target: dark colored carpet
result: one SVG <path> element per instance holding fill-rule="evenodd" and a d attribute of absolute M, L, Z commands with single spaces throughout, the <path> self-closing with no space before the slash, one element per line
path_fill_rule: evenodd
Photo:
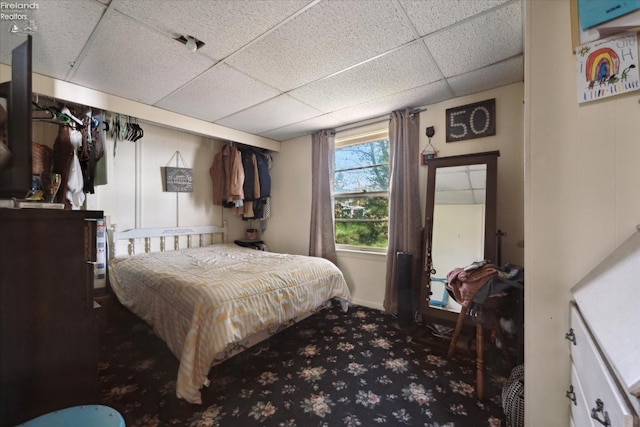
<path fill-rule="evenodd" d="M 352 305 L 345 314 L 336 303 L 251 349 L 213 368 L 210 373 L 211 386 L 202 392 L 203 405 L 192 405 L 175 397 L 175 384 L 178 362 L 166 346 L 142 321 L 112 299 L 107 308 L 107 325 L 100 338 L 100 374 L 101 402 L 122 412 L 128 426 L 369 426 L 383 425 L 443 427 L 482 426 L 504 426 L 500 393 L 506 379 L 504 371 L 497 374 L 489 365 L 485 370 L 485 400 L 479 403 L 475 393 L 475 361 L 464 354 L 447 360 L 442 349 L 418 343 L 410 336 L 394 328 L 394 317 L 378 310 Z"/>

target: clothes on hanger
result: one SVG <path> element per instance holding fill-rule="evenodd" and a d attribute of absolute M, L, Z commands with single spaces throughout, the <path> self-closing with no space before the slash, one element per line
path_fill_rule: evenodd
<path fill-rule="evenodd" d="M 104 151 L 104 147 L 101 134 L 99 121 L 92 115 L 92 111 L 90 108 L 84 113 L 82 121 L 83 125 L 82 130 L 82 145 L 79 151 L 79 160 L 82 172 L 84 185 L 84 192 L 94 194 L 94 185 L 97 162 L 103 157 Z"/>
<path fill-rule="evenodd" d="M 243 206 L 244 192 L 243 187 L 245 176 L 240 153 L 236 147 L 229 144 L 227 144 L 215 155 L 210 168 L 210 175 L 213 186 L 213 192 L 212 196 L 213 204 L 222 206 L 239 208 Z"/>
<path fill-rule="evenodd" d="M 269 169 L 272 161 L 268 155 L 259 150 L 252 147 L 237 147 L 232 142 L 224 146 L 214 157 L 210 170 L 210 175 L 213 186 L 213 204 L 220 205 L 229 208 L 233 208 L 233 214 L 241 215 L 243 220 L 264 220 L 270 216 L 270 198 L 271 182 Z"/>

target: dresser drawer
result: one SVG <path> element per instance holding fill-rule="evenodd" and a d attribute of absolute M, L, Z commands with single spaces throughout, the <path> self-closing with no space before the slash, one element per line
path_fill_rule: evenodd
<path fill-rule="evenodd" d="M 592 410 L 589 408 L 579 376 L 573 363 L 571 366 L 571 387 L 570 392 L 573 393 L 571 397 L 568 392 L 568 397 L 573 399 L 571 406 L 571 417 L 572 425 L 583 427 L 590 427 L 594 425 L 593 422 L 597 423 L 597 421 L 593 420 L 590 415 Z"/>
<path fill-rule="evenodd" d="M 589 332 L 578 310 L 572 305 L 571 310 L 571 327 L 575 336 L 575 345 L 571 343 L 571 351 L 572 365 L 575 369 L 575 374 L 579 383 L 583 399 L 586 403 L 587 417 L 591 418 L 592 414 L 595 410 L 598 419 L 602 421 L 609 420 L 610 425 L 593 419 L 591 424 L 583 424 L 596 426 L 609 425 L 613 427 L 636 427 L 634 416 L 629 404 L 621 393 Z M 582 425 L 576 412 L 573 416 L 576 425 Z M 598 411 L 598 402 L 603 403 Z"/>

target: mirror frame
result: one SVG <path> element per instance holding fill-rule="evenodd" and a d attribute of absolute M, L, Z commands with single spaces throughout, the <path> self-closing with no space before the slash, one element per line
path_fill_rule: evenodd
<path fill-rule="evenodd" d="M 485 152 L 429 159 L 428 163 L 425 211 L 425 218 L 423 232 L 422 276 L 421 283 L 420 308 L 420 314 L 453 321 L 457 319 L 458 313 L 443 310 L 429 306 L 430 296 L 430 280 L 432 269 L 432 240 L 435 197 L 434 198 L 435 189 L 436 173 L 439 168 L 483 164 L 487 167 L 485 209 L 484 252 L 484 259 L 496 260 L 497 252 L 496 227 L 497 201 L 497 159 L 500 155 L 500 151 Z"/>

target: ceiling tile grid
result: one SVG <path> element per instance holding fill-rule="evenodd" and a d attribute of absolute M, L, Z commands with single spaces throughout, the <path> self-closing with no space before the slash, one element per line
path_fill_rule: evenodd
<path fill-rule="evenodd" d="M 74 83 L 93 88 L 100 87 L 102 91 L 151 105 L 209 68 L 213 63 L 210 59 L 193 54 L 172 40 L 144 26 L 137 25 L 128 17 L 116 11 L 105 17 L 106 21 L 101 27 L 93 45 L 79 64 L 73 79 Z"/>
<path fill-rule="evenodd" d="M 302 136 L 317 131 L 324 129 L 330 129 L 335 128 L 347 123 L 343 120 L 336 118 L 329 114 L 326 114 L 316 117 L 276 129 L 264 132 L 259 135 L 268 138 L 282 141 Z"/>
<path fill-rule="evenodd" d="M 361 121 L 363 117 L 370 118 L 377 118 L 387 115 L 392 111 L 405 108 L 417 108 L 425 105 L 437 103 L 451 98 L 451 91 L 446 81 L 442 80 L 416 88 L 342 109 L 319 117 L 322 121 L 317 121 L 313 119 L 261 133 L 260 136 L 282 141 L 300 136 L 324 129 L 333 128 Z M 332 121 L 327 117 L 333 117 Z"/>
<path fill-rule="evenodd" d="M 523 0 L 148 0 L 39 0 L 39 9 L 29 12 L 29 25 L 33 24 L 33 71 L 45 75 L 224 126 L 282 141 L 326 128 L 340 126 L 382 116 L 401 108 L 426 106 L 449 99 L 523 81 Z M 0 63 L 11 64 L 11 50 L 26 39 L 25 23 L 2 20 L 0 24 Z M 175 37 L 190 35 L 206 43 L 197 52 L 190 52 Z M 17 32 L 9 32 L 14 24 L 20 24 Z"/>
<path fill-rule="evenodd" d="M 413 30 L 407 19 L 398 13 L 398 6 L 394 1 L 382 0 L 356 1 L 324 0 L 252 45 L 230 58 L 229 63 L 235 67 L 282 91 L 287 91 L 327 76 L 386 52 L 413 40 Z"/>
<path fill-rule="evenodd" d="M 520 3 L 512 3 L 489 14 L 482 15 L 477 18 L 427 37 L 425 43 L 440 67 L 445 77 L 450 77 L 462 74 L 503 60 L 522 53 L 523 47 L 521 7 Z"/>
<path fill-rule="evenodd" d="M 522 54 L 516 57 L 475 70 L 465 74 L 448 79 L 449 84 L 457 97 L 468 95 L 481 91 L 493 89 L 497 87 L 522 81 L 522 77 L 524 73 L 524 58 Z"/>
<path fill-rule="evenodd" d="M 499 6 L 510 0 L 448 0 L 444 2 L 440 0 L 399 0 L 401 4 L 414 24 L 420 36 L 426 35 L 455 24 Z"/>
<path fill-rule="evenodd" d="M 418 41 L 400 49 L 328 78 L 312 83 L 290 92 L 290 95 L 324 112 L 329 112 L 365 102 L 373 98 L 378 98 L 440 80 L 442 76 L 436 66 L 428 55 L 422 43 Z M 387 82 L 384 86 L 378 82 Z"/>
<path fill-rule="evenodd" d="M 262 0 L 258 1 L 236 0 L 218 0 L 214 1 L 190 0 L 155 0 L 151 1 L 129 0 L 121 0 L 114 4 L 118 11 L 174 37 L 189 35 L 205 42 L 205 46 L 198 52 L 218 60 L 223 59 L 277 25 L 309 4 L 312 0 Z"/>
<path fill-rule="evenodd" d="M 266 131 L 281 127 L 287 124 L 300 122 L 322 114 L 318 110 L 314 109 L 287 95 L 281 95 L 277 97 L 238 113 L 217 121 L 218 124 L 235 129 L 239 129 L 244 130 L 250 133 L 259 134 Z"/>
<path fill-rule="evenodd" d="M 27 14 L 29 20 L 0 20 L 0 63 L 11 64 L 11 51 L 26 39 L 26 32 L 22 32 L 26 26 L 33 24 L 35 31 L 31 32 L 33 39 L 33 55 L 32 68 L 33 72 L 43 74 L 53 78 L 64 79 L 76 60 L 107 7 L 97 2 L 79 2 L 75 0 L 41 0 L 37 2 L 39 7 Z M 10 28 L 15 24 L 21 32 L 15 35 L 11 33 Z M 1 12 L 12 15 L 8 9 Z"/>
<path fill-rule="evenodd" d="M 213 67 L 156 104 L 158 107 L 207 121 L 215 121 L 279 95 L 278 91 L 261 83 L 225 64 L 220 64 Z"/>

